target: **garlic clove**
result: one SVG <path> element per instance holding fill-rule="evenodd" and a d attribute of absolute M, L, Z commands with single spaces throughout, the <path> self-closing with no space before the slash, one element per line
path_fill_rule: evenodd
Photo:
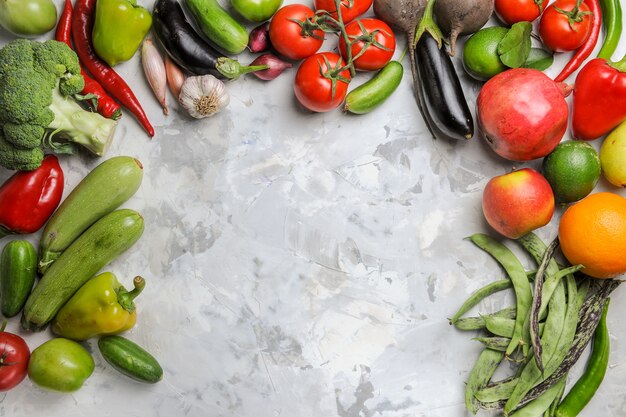
<path fill-rule="evenodd" d="M 200 76 L 192 76 L 186 79 L 182 85 L 179 97 L 179 102 L 184 109 L 194 118 L 203 118 L 211 116 L 220 111 L 229 104 L 230 98 L 225 85 L 222 81 L 211 75 L 209 74 Z"/>

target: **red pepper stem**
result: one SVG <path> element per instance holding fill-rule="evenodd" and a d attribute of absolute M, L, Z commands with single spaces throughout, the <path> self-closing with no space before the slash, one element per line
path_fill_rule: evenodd
<path fill-rule="evenodd" d="M 0 227 L 0 239 L 1 239 L 11 234 L 9 231 L 2 227 Z"/>
<path fill-rule="evenodd" d="M 626 56 L 625 56 L 619 61 L 614 62 L 612 61 L 607 61 L 610 66 L 621 72 L 626 72 Z"/>
<path fill-rule="evenodd" d="M 143 290 L 145 286 L 145 280 L 140 276 L 136 276 L 133 281 L 134 288 L 130 291 L 126 291 L 125 289 L 121 288 L 118 292 L 118 302 L 126 311 L 131 312 L 135 311 L 135 306 L 133 301 Z"/>
<path fill-rule="evenodd" d="M 4 332 L 8 323 L 7 319 L 3 319 L 0 329 L 0 333 Z"/>

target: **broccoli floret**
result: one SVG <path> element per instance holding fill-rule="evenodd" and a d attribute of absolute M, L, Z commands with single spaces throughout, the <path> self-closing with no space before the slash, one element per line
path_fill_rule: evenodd
<path fill-rule="evenodd" d="M 65 152 L 75 144 L 79 144 L 100 157 L 109 148 L 117 123 L 98 114 L 83 109 L 73 97 L 84 89 L 84 80 L 81 74 L 78 57 L 66 44 L 52 40 L 41 42 L 18 38 L 0 49 L 0 131 L 2 138 L 0 145 L 0 165 L 14 170 L 17 166 L 32 169 L 40 166 L 46 146 L 57 152 Z"/>
<path fill-rule="evenodd" d="M 0 165 L 10 170 L 29 171 L 38 168 L 42 163 L 44 156 L 44 152 L 41 147 L 37 147 L 30 149 L 21 149 L 14 146 L 6 140 L 0 130 Z"/>

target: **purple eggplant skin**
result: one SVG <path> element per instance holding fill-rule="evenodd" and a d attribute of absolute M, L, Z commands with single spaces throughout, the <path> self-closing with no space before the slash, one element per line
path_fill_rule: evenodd
<path fill-rule="evenodd" d="M 429 32 L 425 32 L 420 38 L 415 48 L 415 62 L 421 87 L 422 98 L 429 116 L 427 121 L 437 137 L 459 140 L 471 139 L 474 134 L 474 121 L 461 84 L 450 57 L 444 45 L 440 47 L 438 43 Z"/>

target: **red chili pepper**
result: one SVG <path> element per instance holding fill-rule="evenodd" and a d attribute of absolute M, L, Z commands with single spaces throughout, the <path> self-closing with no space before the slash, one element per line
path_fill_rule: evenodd
<path fill-rule="evenodd" d="M 127 83 L 108 65 L 97 57 L 93 48 L 90 38 L 93 26 L 94 15 L 96 0 L 77 0 L 76 5 L 74 9 L 72 23 L 72 37 L 74 41 L 75 49 L 83 64 L 94 77 L 107 91 L 112 96 L 133 113 L 149 135 L 154 137 L 154 129 L 151 125 L 141 105 Z"/>
<path fill-rule="evenodd" d="M 575 138 L 583 140 L 592 140 L 600 137 L 608 133 L 626 119 L 626 57 L 618 62 L 611 62 L 601 58 L 597 58 L 590 61 L 581 69 L 576 78 L 573 96 L 572 132 Z"/>
<path fill-rule="evenodd" d="M 600 7 L 599 0 L 584 0 L 591 12 L 592 24 L 591 32 L 587 40 L 576 52 L 560 73 L 555 79 L 555 82 L 562 82 L 581 66 L 584 61 L 590 56 L 595 47 L 598 40 L 602 25 L 602 13 Z"/>
<path fill-rule="evenodd" d="M 32 171 L 17 172 L 0 187 L 0 238 L 10 234 L 26 234 L 33 233 L 40 229 L 46 222 L 60 203 L 63 194 L 64 182 L 64 174 L 55 155 L 46 155 L 40 167 Z"/>
<path fill-rule="evenodd" d="M 81 73 L 85 81 L 85 86 L 81 93 L 84 96 L 95 96 L 95 110 L 105 117 L 117 120 L 121 117 L 121 108 L 106 92 L 102 86 L 98 82 L 92 78 L 81 68 Z M 73 9 L 71 0 L 66 0 L 63 11 L 58 23 L 55 38 L 57 41 L 66 43 L 72 49 L 71 38 L 71 33 L 72 15 Z"/>

